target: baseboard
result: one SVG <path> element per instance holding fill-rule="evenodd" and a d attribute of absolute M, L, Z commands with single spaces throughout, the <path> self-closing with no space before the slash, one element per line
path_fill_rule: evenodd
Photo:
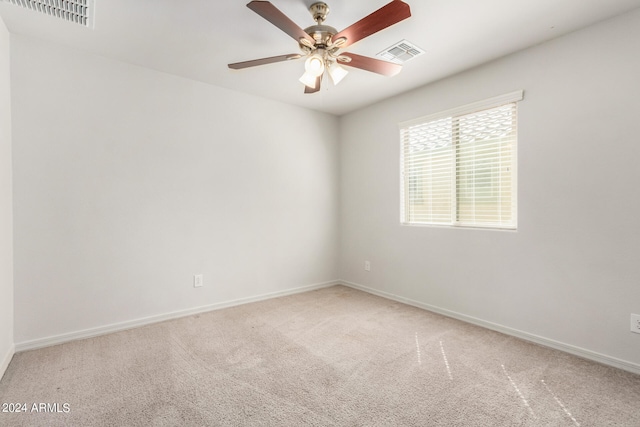
<path fill-rule="evenodd" d="M 18 352 L 52 346 L 76 340 L 89 338 L 121 331 L 135 328 L 164 321 L 216 310 L 274 298 L 320 289 L 340 284 L 342 282 L 336 281 L 332 281 L 310 285 L 244 298 L 219 303 L 153 316 L 142 318 L 124 322 L 93 328 L 22 342 L 15 344 L 15 352 Z"/>
<path fill-rule="evenodd" d="M 635 363 L 619 359 L 592 351 L 515 329 L 438 307 L 386 292 L 378 290 L 352 282 L 342 280 L 338 282 L 345 286 L 385 298 L 423 309 L 499 332 L 561 351 L 586 359 L 634 373 L 640 375 L 640 365 Z"/>
<path fill-rule="evenodd" d="M 0 361 L 0 380 L 1 380 L 5 373 L 15 353 L 15 345 L 12 344 L 8 351 Z"/>

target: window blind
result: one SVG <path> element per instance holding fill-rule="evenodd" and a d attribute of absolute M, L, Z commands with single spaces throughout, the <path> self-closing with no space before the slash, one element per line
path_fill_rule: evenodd
<path fill-rule="evenodd" d="M 403 224 L 422 224 L 515 229 L 517 216 L 516 193 L 517 115 L 517 101 L 522 99 L 522 91 L 401 124 L 402 193 L 401 218 Z"/>

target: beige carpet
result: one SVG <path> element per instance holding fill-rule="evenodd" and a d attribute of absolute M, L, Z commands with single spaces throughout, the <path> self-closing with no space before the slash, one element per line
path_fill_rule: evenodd
<path fill-rule="evenodd" d="M 466 426 L 625 426 L 640 427 L 640 377 L 405 305 L 340 286 L 217 311 L 99 337 L 16 354 L 0 384 L 0 403 L 27 403 L 28 413 L 0 413 L 0 426 Z M 31 412 L 34 403 L 48 403 L 50 412 Z"/>

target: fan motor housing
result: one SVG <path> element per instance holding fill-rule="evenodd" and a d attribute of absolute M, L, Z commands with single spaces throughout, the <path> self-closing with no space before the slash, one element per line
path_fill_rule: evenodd
<path fill-rule="evenodd" d="M 336 29 L 330 26 L 324 25 L 316 25 L 306 28 L 304 31 L 312 37 L 315 41 L 315 48 L 323 48 L 329 46 L 332 38 L 337 33 Z"/>
<path fill-rule="evenodd" d="M 326 18 L 330 10 L 327 4 L 323 2 L 314 2 L 309 8 L 309 10 L 317 24 L 309 27 L 304 30 L 314 41 L 313 45 L 305 40 L 301 40 L 300 45 L 301 51 L 308 53 L 316 49 L 325 49 L 331 46 L 333 36 L 339 32 L 333 27 L 322 24 Z"/>

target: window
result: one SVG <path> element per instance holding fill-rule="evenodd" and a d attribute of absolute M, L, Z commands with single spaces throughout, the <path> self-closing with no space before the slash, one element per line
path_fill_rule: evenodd
<path fill-rule="evenodd" d="M 515 229 L 517 222 L 516 190 L 517 128 L 517 101 L 523 100 L 523 91 L 512 93 L 400 124 L 402 189 L 401 223 L 412 225 L 441 225 L 509 229 Z"/>

